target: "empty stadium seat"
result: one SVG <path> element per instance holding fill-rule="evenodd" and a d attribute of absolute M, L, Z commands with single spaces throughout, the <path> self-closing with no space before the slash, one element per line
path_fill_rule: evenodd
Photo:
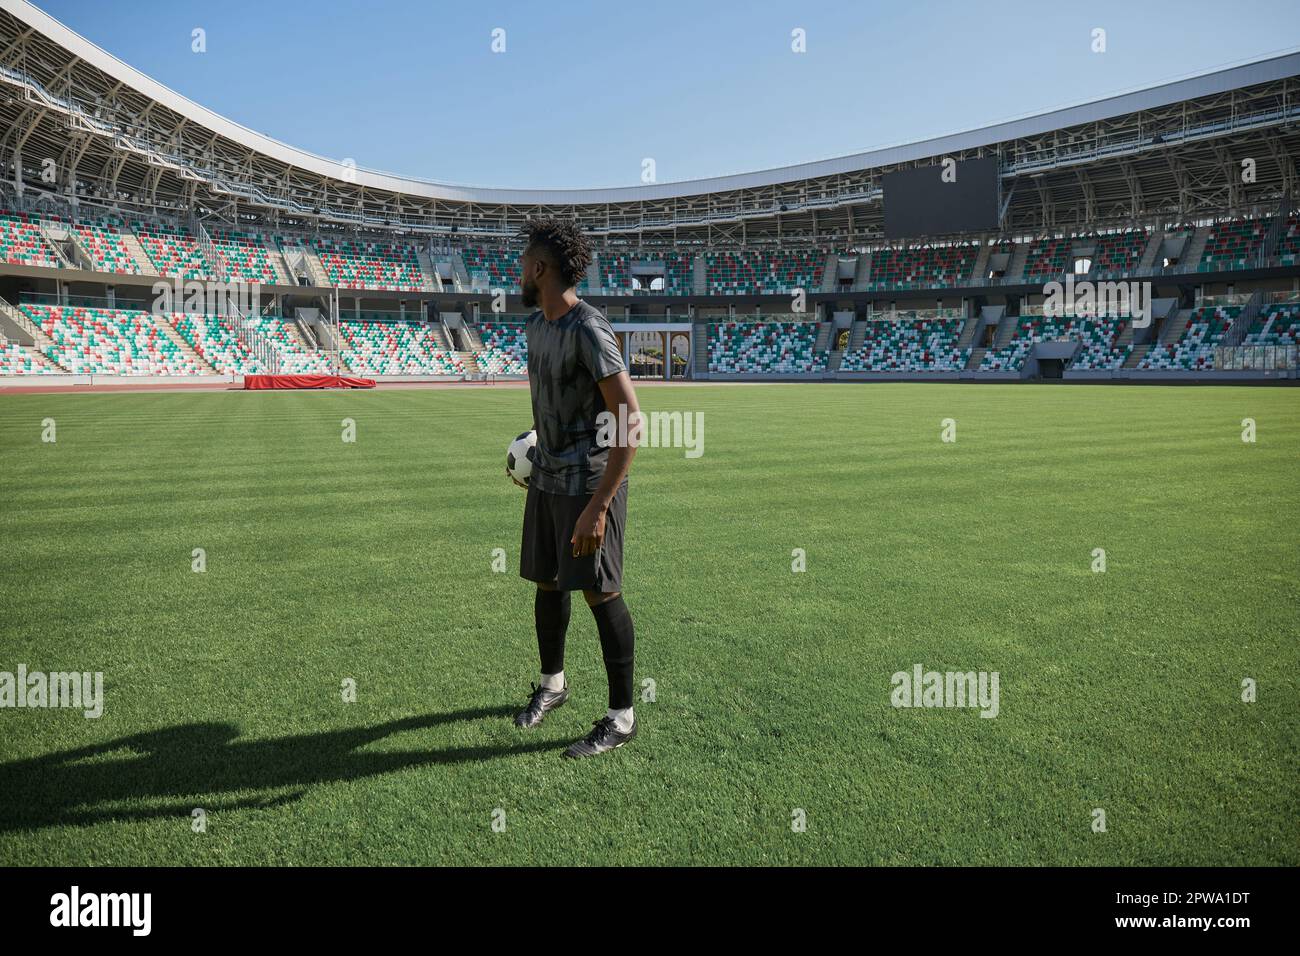
<path fill-rule="evenodd" d="M 704 253 L 709 294 L 787 294 L 798 288 L 810 293 L 819 292 L 827 254 L 825 250 L 780 251 L 716 251 Z"/>
<path fill-rule="evenodd" d="M 840 365 L 841 371 L 903 372 L 960 370 L 964 368 L 970 356 L 970 349 L 957 347 L 964 322 L 961 318 L 923 318 L 912 312 L 898 312 L 888 318 L 869 321 L 864 325 L 864 338 L 860 347 L 845 353 Z"/>
<path fill-rule="evenodd" d="M 1256 219 L 1220 221 L 1211 227 L 1202 256 L 1196 268 L 1198 272 L 1219 271 L 1245 268 L 1255 263 L 1260 255 L 1271 220 L 1260 218 Z"/>
<path fill-rule="evenodd" d="M 946 246 L 878 249 L 871 253 L 871 274 L 869 287 L 875 289 L 907 289 L 949 287 L 967 284 L 980 251 L 977 245 L 959 244 Z"/>
<path fill-rule="evenodd" d="M 207 373 L 162 330 L 148 313 L 136 310 L 22 304 L 21 309 L 54 343 L 48 351 L 51 357 L 70 372 L 82 374 L 147 375 L 194 375 Z"/>
<path fill-rule="evenodd" d="M 460 252 L 472 285 L 476 288 L 496 289 L 501 287 L 509 292 L 517 291 L 520 283 L 519 272 L 519 256 L 523 250 L 515 248 L 489 247 L 467 247 Z"/>
<path fill-rule="evenodd" d="M 222 277 L 214 274 L 196 240 L 187 230 L 153 225 L 137 225 L 135 229 L 137 238 L 157 269 L 159 275 L 179 277 L 183 280 L 212 281 L 221 281 Z"/>
<path fill-rule="evenodd" d="M 202 359 L 219 372 L 242 375 L 249 374 L 263 374 L 269 371 L 264 364 L 252 355 L 241 340 L 234 326 L 237 319 L 214 315 L 194 315 L 182 313 L 172 313 L 168 319 L 181 335 Z"/>
<path fill-rule="evenodd" d="M 710 373 L 751 374 L 800 374 L 825 371 L 828 355 L 815 349 L 818 332 L 818 324 L 811 322 L 728 322 L 720 324 L 710 324 L 708 344 L 709 368 Z"/>
<path fill-rule="evenodd" d="M 484 322 L 479 327 L 479 335 L 484 349 L 475 356 L 482 371 L 493 374 L 520 375 L 527 374 L 527 345 L 525 327 L 522 323 Z"/>
<path fill-rule="evenodd" d="M 107 220 L 84 220 L 73 223 L 72 228 L 76 234 L 77 242 L 90 258 L 93 267 L 99 271 L 133 275 L 142 274 L 143 270 L 125 244 L 122 234 L 125 227 L 115 221 Z"/>
<path fill-rule="evenodd" d="M 405 245 L 350 239 L 316 238 L 312 243 L 330 284 L 343 288 L 403 291 L 425 291 L 425 282 L 416 251 Z"/>
<path fill-rule="evenodd" d="M 1123 275 L 1131 274 L 1139 265 L 1150 238 L 1145 230 L 1101 235 L 1096 237 L 1092 260 L 1092 273 L 1098 275 L 1110 274 Z"/>
<path fill-rule="evenodd" d="M 1173 344 L 1156 343 L 1138 365 L 1139 369 L 1196 371 L 1214 369 L 1214 350 L 1220 344 L 1224 334 L 1241 311 L 1241 306 L 1203 306 L 1192 313 L 1178 339 Z"/>
<path fill-rule="evenodd" d="M 435 330 L 426 323 L 387 313 L 363 313 L 361 318 L 342 318 L 339 323 L 345 360 L 352 371 L 364 375 L 463 375 L 464 366 L 454 353 L 447 350 Z"/>
<path fill-rule="evenodd" d="M 0 211 L 0 261 L 21 265 L 57 268 L 61 265 L 41 231 L 38 217 L 19 212 Z"/>

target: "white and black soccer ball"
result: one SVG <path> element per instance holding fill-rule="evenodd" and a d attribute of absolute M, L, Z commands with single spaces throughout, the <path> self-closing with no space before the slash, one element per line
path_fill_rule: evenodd
<path fill-rule="evenodd" d="M 536 432 L 530 430 L 518 436 L 508 447 L 506 460 L 507 468 L 513 478 L 524 485 L 528 485 L 536 450 Z"/>

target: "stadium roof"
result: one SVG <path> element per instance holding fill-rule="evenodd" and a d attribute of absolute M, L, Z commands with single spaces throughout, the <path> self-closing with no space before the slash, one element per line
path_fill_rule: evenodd
<path fill-rule="evenodd" d="M 402 227 L 431 232 L 511 233 L 529 210 L 585 207 L 586 227 L 611 234 L 684 229 L 774 235 L 828 235 L 851 236 L 872 232 L 879 218 L 878 171 L 950 156 L 998 155 L 1008 187 L 1019 177 L 1065 174 L 1060 196 L 1055 181 L 1037 182 L 1033 202 L 1008 190 L 1009 225 L 1046 229 L 1056 224 L 1054 206 L 1087 200 L 1091 217 L 1140 216 L 1154 208 L 1184 212 L 1251 199 L 1239 190 L 1201 190 L 1177 150 L 1187 144 L 1294 130 L 1299 107 L 1300 52 L 1291 52 L 1081 104 L 962 132 L 825 160 L 707 179 L 606 188 L 510 189 L 453 185 L 365 169 L 307 152 L 245 127 L 182 96 L 114 57 L 24 0 L 0 1 L 0 83 L 22 89 L 25 112 L 0 106 L 0 120 L 13 121 L 14 132 L 0 139 L 0 161 L 41 131 L 52 141 L 47 112 L 64 112 L 68 129 L 93 136 L 163 172 L 133 177 L 119 158 L 110 183 L 115 200 L 126 190 L 136 205 L 221 207 L 268 210 L 272 218 L 298 217 L 361 227 Z M 1260 184 L 1271 197 L 1287 192 L 1294 178 L 1293 150 L 1263 150 L 1279 163 L 1275 176 L 1266 170 Z M 105 178 L 89 172 L 95 150 L 77 148 L 78 178 Z M 44 144 L 67 155 L 67 129 L 63 141 Z M 1249 88 L 1262 94 L 1237 100 L 1237 92 Z M 1139 157 L 1153 151 L 1166 155 L 1150 157 L 1144 170 Z M 1211 165 L 1222 161 L 1202 151 Z"/>

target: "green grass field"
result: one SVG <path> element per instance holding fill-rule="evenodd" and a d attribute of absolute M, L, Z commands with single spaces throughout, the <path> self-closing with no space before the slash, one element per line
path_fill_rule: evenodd
<path fill-rule="evenodd" d="M 559 752 L 605 711 L 604 675 L 593 621 L 575 600 L 566 667 L 575 696 L 531 734 L 510 724 L 537 672 L 530 587 L 516 575 L 523 494 L 501 474 L 505 444 L 531 420 L 525 389 L 381 390 L 370 393 L 226 393 L 0 396 L 0 671 L 103 671 L 107 703 L 97 721 L 70 710 L 0 709 L 0 864 L 1299 864 L 1300 391 L 1281 389 L 795 384 L 640 389 L 645 409 L 704 413 L 704 456 L 688 461 L 679 449 L 644 449 L 633 466 L 624 588 L 638 628 L 637 681 L 654 680 L 655 701 L 638 703 L 639 739 L 594 761 L 563 761 Z M 1000 673 L 1000 713 L 891 707 L 891 674 L 924 668 Z M 957 419 L 957 442 L 940 442 L 941 419 Z M 1258 442 L 1240 440 L 1244 417 L 1257 420 Z M 1242 678 L 1257 680 L 1258 701 L 1242 702 Z M 341 419 L 356 420 L 357 442 L 341 441 Z M 56 420 L 57 443 L 40 441 L 44 418 Z M 193 549 L 206 549 L 207 572 L 191 571 Z M 1092 573 L 1093 549 L 1106 549 L 1106 573 Z M 791 572 L 794 548 L 806 550 L 806 572 Z M 206 833 L 192 831 L 192 809 L 206 811 Z M 1094 808 L 1106 811 L 1106 833 L 1092 832 Z M 495 548 L 507 552 L 507 572 L 493 571 Z M 344 703 L 341 685 L 356 680 L 356 702 Z"/>

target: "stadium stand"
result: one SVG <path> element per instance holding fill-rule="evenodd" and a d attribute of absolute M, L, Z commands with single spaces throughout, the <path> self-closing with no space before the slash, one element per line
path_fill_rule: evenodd
<path fill-rule="evenodd" d="M 980 251 L 979 246 L 971 244 L 910 248 L 888 248 L 875 250 L 872 254 L 872 269 L 870 287 L 878 289 L 891 288 L 904 289 L 940 288 L 967 284 Z"/>
<path fill-rule="evenodd" d="M 634 275 L 633 266 L 657 266 L 662 268 L 663 288 L 655 291 L 659 294 L 686 295 L 693 293 L 694 272 L 694 256 L 689 253 L 656 251 L 620 252 L 598 252 L 597 257 L 601 278 L 602 290 L 610 294 L 626 294 L 637 290 L 649 291 L 650 278 L 644 275 Z"/>
<path fill-rule="evenodd" d="M 278 374 L 332 374 L 334 370 L 330 353 L 309 349 L 302 340 L 292 321 L 274 316 L 259 316 L 246 321 L 246 326 L 265 338 L 278 359 L 278 368 L 273 371 Z"/>
<path fill-rule="evenodd" d="M 632 289 L 630 258 L 626 253 L 616 252 L 599 252 L 597 256 L 601 279 L 602 289 L 622 291 Z"/>
<path fill-rule="evenodd" d="M 215 275 L 209 267 L 196 239 L 186 229 L 142 224 L 135 227 L 135 235 L 157 269 L 159 275 L 179 277 L 183 280 L 220 281 L 221 277 Z"/>
<path fill-rule="evenodd" d="M 1082 349 L 1076 355 L 1070 368 L 1095 370 L 1120 368 L 1131 350 L 1130 346 L 1119 347 L 1117 343 L 1126 320 L 1122 318 L 1044 316 L 1040 311 L 1019 317 L 1012 339 L 1002 348 L 985 352 L 979 368 L 986 371 L 1019 371 L 1032 352 L 1034 345 L 1042 342 L 1075 341 L 1082 343 Z"/>
<path fill-rule="evenodd" d="M 57 268 L 60 264 L 41 231 L 38 218 L 22 212 L 0 211 L 0 261 L 22 265 Z"/>
<path fill-rule="evenodd" d="M 23 304 L 20 309 L 54 342 L 49 356 L 70 372 L 124 375 L 195 375 L 207 372 L 182 352 L 176 343 L 160 329 L 148 313 L 135 310 Z"/>
<path fill-rule="evenodd" d="M 1132 232 L 1116 233 L 1097 236 L 1092 259 L 1092 274 L 1115 274 L 1126 275 L 1138 266 L 1148 242 L 1148 234 L 1145 230 Z"/>
<path fill-rule="evenodd" d="M 1293 212 L 1288 218 L 1281 236 L 1277 251 L 1277 257 L 1280 264 L 1289 266 L 1300 263 L 1300 216 Z"/>
<path fill-rule="evenodd" d="M 1300 301 L 1270 303 L 1263 307 L 1243 341 L 1242 345 L 1255 346 L 1295 346 L 1300 345 Z"/>
<path fill-rule="evenodd" d="M 460 375 L 464 373 L 464 365 L 455 355 L 445 349 L 434 330 L 425 323 L 386 313 L 363 313 L 360 319 L 341 319 L 339 325 L 342 341 L 344 360 L 352 371 L 364 375 Z"/>
<path fill-rule="evenodd" d="M 1072 245 L 1072 240 L 1068 238 L 1046 238 L 1033 241 L 1029 245 L 1024 275 L 1028 280 L 1057 278 L 1072 270 L 1070 259 Z"/>
<path fill-rule="evenodd" d="M 842 371 L 896 372 L 951 371 L 963 369 L 970 357 L 971 349 L 957 347 L 964 323 L 960 317 L 944 317 L 926 318 L 919 313 L 900 312 L 888 318 L 865 322 L 865 336 L 860 347 L 845 354 L 839 366 Z"/>
<path fill-rule="evenodd" d="M 708 288 L 710 294 L 785 294 L 799 287 L 810 293 L 819 291 L 827 253 L 823 250 L 799 250 L 783 252 L 748 251 L 718 251 L 705 253 Z"/>
<path fill-rule="evenodd" d="M 133 275 L 143 274 L 141 268 L 124 243 L 121 224 L 109 219 L 99 220 L 82 220 L 73 224 L 78 243 L 90 258 L 93 266 L 99 271 Z"/>
<path fill-rule="evenodd" d="M 211 233 L 212 244 L 224 258 L 227 269 L 227 280 L 267 284 L 275 284 L 279 278 L 268 256 L 260 234 L 213 229 Z"/>
<path fill-rule="evenodd" d="M 1212 226 L 1197 268 L 1199 272 L 1241 269 L 1253 264 L 1259 257 L 1269 226 L 1267 218 L 1241 220 L 1237 219 L 1220 221 Z"/>
<path fill-rule="evenodd" d="M 461 255 L 472 284 L 475 288 L 488 289 L 503 288 L 509 290 L 517 289 L 519 284 L 518 258 L 521 250 L 510 248 L 484 247 L 468 247 L 461 250 Z"/>
<path fill-rule="evenodd" d="M 356 289 L 406 291 L 424 291 L 425 287 L 418 257 L 410 246 L 363 240 L 321 238 L 313 239 L 312 245 L 325 271 L 328 282 L 341 288 Z"/>
<path fill-rule="evenodd" d="M 818 327 L 814 322 L 731 322 L 709 325 L 708 353 L 710 373 L 737 374 L 804 374 L 824 371 L 827 363 L 827 353 L 815 349 Z"/>
<path fill-rule="evenodd" d="M 1211 305 L 1196 309 L 1189 318 L 1177 341 L 1172 343 L 1158 342 L 1142 359 L 1138 367 L 1145 370 L 1173 370 L 1192 371 L 1213 369 L 1214 365 L 1214 349 L 1220 342 L 1229 327 L 1242 310 L 1240 305 L 1221 306 Z"/>
<path fill-rule="evenodd" d="M 173 313 L 167 317 L 175 329 L 205 362 L 218 372 L 238 374 L 264 374 L 269 371 L 259 360 L 252 355 L 240 340 L 232 324 L 236 320 L 214 315 L 194 315 L 183 313 Z"/>
<path fill-rule="evenodd" d="M 1083 370 L 1112 370 L 1122 368 L 1134 348 L 1130 344 L 1119 344 L 1123 331 L 1132 318 L 1104 317 L 1081 319 L 1078 328 L 1083 347 L 1074 359 L 1071 368 Z"/>
<path fill-rule="evenodd" d="M 59 370 L 42 361 L 33 349 L 14 342 L 0 342 L 0 375 L 39 374 L 55 373 Z"/>
<path fill-rule="evenodd" d="M 483 322 L 478 328 L 483 347 L 477 358 L 480 369 L 491 374 L 522 375 L 527 374 L 527 347 L 524 324 L 518 323 Z"/>

